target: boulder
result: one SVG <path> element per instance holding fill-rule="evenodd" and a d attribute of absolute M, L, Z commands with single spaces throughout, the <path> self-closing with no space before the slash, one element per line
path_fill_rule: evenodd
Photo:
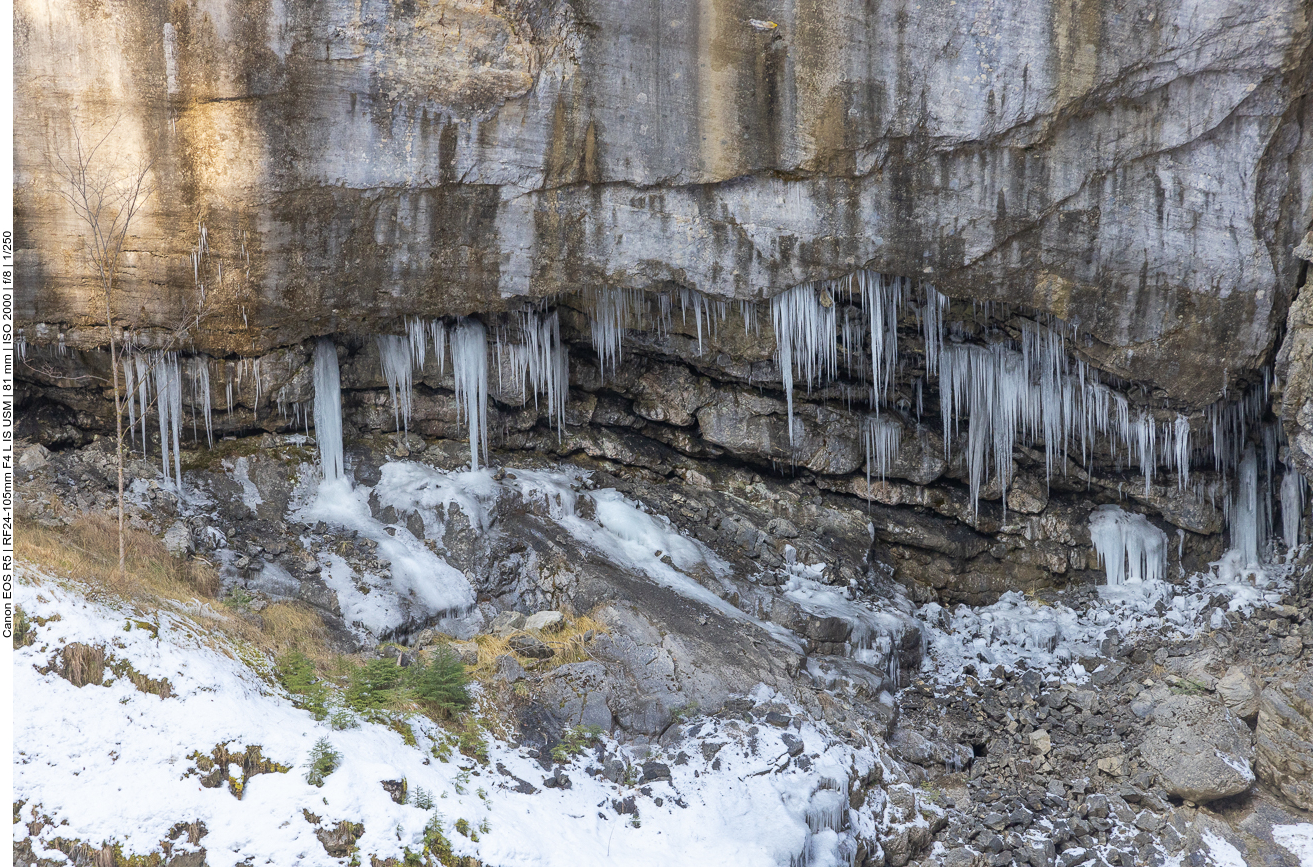
<path fill-rule="evenodd" d="M 489 627 L 489 631 L 496 635 L 504 637 L 524 628 L 526 623 L 526 617 L 521 613 L 514 611 L 505 611 L 495 617 Z"/>
<path fill-rule="evenodd" d="M 25 473 L 31 473 L 47 464 L 50 456 L 50 451 L 40 444 L 36 444 L 24 449 L 18 461 L 18 469 Z"/>
<path fill-rule="evenodd" d="M 552 633 L 561 631 L 565 625 L 565 619 L 561 612 L 553 610 L 544 610 L 531 615 L 525 620 L 522 628 L 527 630 Z"/>
<path fill-rule="evenodd" d="M 525 634 L 514 634 L 509 641 L 509 645 L 514 652 L 521 656 L 538 659 L 546 659 L 554 655 L 555 651 L 541 640 L 531 635 Z"/>
<path fill-rule="evenodd" d="M 494 680 L 501 683 L 512 684 L 526 679 L 528 676 L 525 670 L 512 655 L 502 655 L 495 661 L 495 669 Z"/>
<path fill-rule="evenodd" d="M 1194 695 L 1173 695 L 1157 704 L 1150 719 L 1150 725 L 1141 745 L 1141 755 L 1145 762 L 1159 774 L 1164 788 L 1171 794 L 1196 803 L 1203 803 L 1245 792 L 1253 785 L 1255 778 L 1252 763 L 1254 753 L 1250 731 L 1240 718 L 1217 698 Z"/>
<path fill-rule="evenodd" d="M 478 655 L 479 651 L 478 644 L 472 641 L 453 641 L 447 646 L 460 660 L 464 665 L 474 665 L 478 663 Z"/>
<path fill-rule="evenodd" d="M 1256 741 L 1256 765 L 1259 779 L 1290 803 L 1304 810 L 1313 810 L 1313 674 L 1307 674 L 1299 680 L 1274 683 L 1262 691 L 1257 718 Z"/>
<path fill-rule="evenodd" d="M 1247 721 L 1252 721 L 1258 716 L 1260 705 L 1261 687 L 1255 678 L 1247 670 L 1233 665 L 1217 683 L 1215 688 L 1218 695 L 1227 706 L 1238 716 Z"/>
<path fill-rule="evenodd" d="M 181 521 L 177 521 L 165 532 L 162 541 L 169 553 L 176 557 L 184 557 L 195 549 L 190 529 Z"/>

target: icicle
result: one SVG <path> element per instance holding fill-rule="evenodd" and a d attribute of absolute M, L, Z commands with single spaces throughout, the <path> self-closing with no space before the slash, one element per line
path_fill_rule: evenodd
<path fill-rule="evenodd" d="M 208 364 L 205 357 L 196 359 L 197 367 L 193 385 L 193 407 L 198 403 L 202 406 L 205 429 L 207 434 L 207 447 L 213 448 L 211 397 L 211 390 Z"/>
<path fill-rule="evenodd" d="M 1166 565 L 1166 535 L 1141 515 L 1126 512 L 1116 506 L 1104 505 L 1092 510 L 1089 521 L 1090 534 L 1096 552 L 1105 569 L 1109 587 L 1125 583 L 1158 582 L 1164 579 Z"/>
<path fill-rule="evenodd" d="M 1247 567 L 1257 566 L 1259 562 L 1259 549 L 1257 456 L 1253 447 L 1246 447 L 1239 465 L 1233 504 L 1230 517 L 1232 546 L 1240 555 L 1240 565 Z"/>
<path fill-rule="evenodd" d="M 805 381 L 809 391 L 813 383 L 823 378 L 833 377 L 837 371 L 836 319 L 833 299 L 827 288 L 808 283 L 784 291 L 771 299 L 773 325 L 777 341 L 778 363 L 786 396 L 790 446 L 794 442 L 793 405 L 793 388 L 795 372 Z"/>
<path fill-rule="evenodd" d="M 1282 482 L 1280 493 L 1283 533 L 1283 537 L 1287 550 L 1293 550 L 1299 543 L 1299 530 L 1306 497 L 1306 480 L 1288 463 Z"/>
<path fill-rule="evenodd" d="M 181 388 L 181 379 L 176 353 L 156 353 L 153 362 L 153 368 L 156 397 L 156 406 L 160 429 L 162 468 L 166 482 L 175 484 L 180 496 L 182 492 L 182 483 L 180 467 Z M 170 447 L 172 447 L 173 463 L 170 467 Z"/>
<path fill-rule="evenodd" d="M 413 382 L 412 373 L 412 344 L 407 337 L 391 335 L 380 335 L 376 339 L 381 361 L 382 372 L 387 382 L 394 411 L 395 429 L 408 431 L 408 426 L 412 405 Z"/>
<path fill-rule="evenodd" d="M 757 315 L 757 306 L 754 301 L 746 300 L 739 300 L 740 311 L 744 324 L 744 332 L 745 336 L 752 334 L 752 335 L 760 336 L 760 327 Z"/>
<path fill-rule="evenodd" d="M 455 391 L 458 407 L 464 401 L 464 412 L 468 426 L 471 455 L 471 470 L 478 470 L 480 452 L 486 465 L 487 459 L 487 394 L 488 380 L 486 331 L 482 322 L 476 319 L 462 318 L 457 324 L 452 341 L 452 355 L 455 380 Z"/>
<path fill-rule="evenodd" d="M 437 319 L 429 323 L 429 330 L 433 345 L 435 354 L 438 360 L 439 376 L 445 375 L 446 349 L 447 344 L 448 330 L 445 322 Z"/>
<path fill-rule="evenodd" d="M 1185 416 L 1178 414 L 1173 422 L 1172 433 L 1172 458 L 1177 472 L 1178 488 L 1181 492 L 1187 489 L 1189 482 L 1190 458 L 1191 454 L 1190 433 L 1190 425 L 1188 420 Z"/>
<path fill-rule="evenodd" d="M 144 355 L 139 353 L 134 358 L 140 412 L 143 458 L 148 452 L 148 442 L 146 428 L 149 403 L 149 384 L 150 368 L 148 360 Z"/>
<path fill-rule="evenodd" d="M 505 353 L 509 359 L 513 375 L 520 384 L 522 399 L 527 400 L 531 391 L 536 407 L 538 394 L 546 394 L 549 418 L 557 427 L 559 439 L 563 431 L 565 406 L 568 399 L 569 382 L 568 349 L 561 339 L 558 314 L 554 312 L 545 318 L 532 311 L 523 311 L 521 315 L 521 330 L 524 343 L 506 347 Z M 498 351 L 499 363 L 502 353 Z"/>
<path fill-rule="evenodd" d="M 599 359 L 599 372 L 604 378 L 607 367 L 615 369 L 620 360 L 624 335 L 632 320 L 641 320 L 641 314 L 646 305 L 645 297 L 640 290 L 610 287 L 604 287 L 588 291 L 585 296 L 589 306 L 592 343 Z"/>
<path fill-rule="evenodd" d="M 325 481 L 331 481 L 344 478 L 342 409 L 339 365 L 335 346 L 331 340 L 324 338 L 317 343 L 314 356 L 314 414 L 315 432 Z"/>
<path fill-rule="evenodd" d="M 125 383 L 125 400 L 129 416 L 129 424 L 130 444 L 135 445 L 136 405 L 134 392 L 135 388 L 134 377 L 134 363 L 128 355 L 124 354 L 121 358 Z"/>
<path fill-rule="evenodd" d="M 856 284 L 861 302 L 866 311 L 870 326 L 872 395 L 872 407 L 877 406 L 879 402 L 885 400 L 892 385 L 897 365 L 897 330 L 898 310 L 904 299 L 906 281 L 900 278 L 887 278 L 871 271 L 860 271 L 854 275 L 853 280 Z"/>
<path fill-rule="evenodd" d="M 428 340 L 427 328 L 424 322 L 417 318 L 407 318 L 406 323 L 412 367 L 422 370 L 426 359 Z"/>
<path fill-rule="evenodd" d="M 878 472 L 881 482 L 885 481 L 889 467 L 896 458 L 901 447 L 902 425 L 895 420 L 870 415 L 863 421 L 863 436 L 865 445 L 867 490 L 869 491 L 873 465 Z"/>
<path fill-rule="evenodd" d="M 943 315 L 948 307 L 949 298 L 940 293 L 930 284 L 924 284 L 925 300 L 921 321 L 925 348 L 925 366 L 927 375 L 932 375 L 937 371 L 938 361 L 944 338 L 944 324 Z"/>

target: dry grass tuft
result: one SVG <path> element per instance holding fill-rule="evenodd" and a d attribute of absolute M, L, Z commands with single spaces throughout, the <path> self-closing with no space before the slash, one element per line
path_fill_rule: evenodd
<path fill-rule="evenodd" d="M 573 618 L 567 618 L 565 627 L 556 633 L 528 632 L 541 640 L 555 651 L 554 655 L 544 660 L 530 660 L 516 655 L 509 645 L 509 638 L 488 634 L 479 635 L 474 639 L 478 647 L 478 661 L 470 670 L 471 679 L 490 683 L 495 671 L 497 657 L 509 654 L 516 657 L 526 667 L 538 672 L 550 670 L 561 665 L 585 661 L 590 658 L 584 636 L 591 631 L 595 635 L 609 633 L 608 627 L 588 614 Z"/>
<path fill-rule="evenodd" d="M 104 648 L 78 643 L 71 643 L 62 650 L 63 668 L 62 674 L 70 683 L 79 688 L 88 685 L 101 685 L 104 675 L 106 658 Z"/>
<path fill-rule="evenodd" d="M 327 671 L 339 665 L 339 657 L 326 648 L 327 631 L 320 617 L 308 606 L 295 602 L 278 602 L 266 606 L 260 613 L 263 640 L 259 643 L 279 656 L 290 651 L 299 651 L 312 661 L 319 670 Z"/>
<path fill-rule="evenodd" d="M 204 561 L 184 561 L 172 556 L 161 541 L 146 531 L 128 528 L 125 532 L 125 569 L 123 575 L 118 572 L 118 531 L 116 518 L 108 515 L 82 515 L 66 526 L 52 527 L 21 519 L 15 522 L 15 554 L 18 559 L 33 563 L 92 585 L 114 595 L 134 600 L 212 598 L 219 589 L 219 577 L 213 567 Z"/>
<path fill-rule="evenodd" d="M 20 519 L 15 525 L 15 552 L 17 559 L 57 575 L 66 576 L 89 588 L 93 597 L 97 594 L 129 601 L 137 612 L 165 609 L 193 620 L 205 631 L 214 631 L 235 642 L 275 655 L 298 648 L 318 663 L 325 664 L 333 657 L 326 647 L 327 629 L 311 609 L 299 603 L 281 602 L 266 606 L 256 624 L 223 606 L 207 606 L 207 616 L 196 621 L 195 605 L 213 599 L 220 590 L 220 578 L 213 565 L 201 559 L 186 561 L 172 556 L 160 540 L 142 530 L 126 530 L 125 572 L 119 575 L 117 522 L 112 516 L 82 515 L 66 526 L 51 527 Z M 166 682 L 132 679 L 138 689 L 164 697 L 172 691 Z"/>

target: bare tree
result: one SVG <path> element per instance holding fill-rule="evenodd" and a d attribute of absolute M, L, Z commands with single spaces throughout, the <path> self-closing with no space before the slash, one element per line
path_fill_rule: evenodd
<path fill-rule="evenodd" d="M 127 397 L 120 383 L 120 346 L 115 330 L 114 299 L 126 238 L 134 219 L 152 192 L 150 180 L 153 163 L 145 160 L 127 171 L 104 165 L 103 152 L 118 123 L 116 120 L 105 135 L 89 146 L 74 126 L 71 152 L 56 154 L 53 169 L 60 181 L 57 192 L 71 207 L 86 230 L 86 251 L 99 286 L 109 344 L 116 424 L 117 501 L 119 573 L 125 572 L 125 517 L 124 498 L 125 482 L 124 415 Z"/>

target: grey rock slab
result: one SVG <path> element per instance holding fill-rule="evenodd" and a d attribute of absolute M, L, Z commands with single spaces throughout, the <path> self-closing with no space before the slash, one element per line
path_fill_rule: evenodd
<path fill-rule="evenodd" d="M 489 631 L 499 636 L 505 636 L 525 628 L 527 618 L 522 613 L 514 611 L 509 611 L 498 614 L 489 625 Z"/>
<path fill-rule="evenodd" d="M 549 658 L 555 654 L 554 650 L 541 640 L 531 635 L 525 634 L 516 634 L 511 636 L 508 643 L 512 650 L 521 656 L 538 659 L 544 659 Z"/>
<path fill-rule="evenodd" d="M 31 473 L 44 466 L 50 461 L 50 451 L 38 443 L 23 450 L 18 461 L 18 468 L 25 473 Z"/>
<path fill-rule="evenodd" d="M 1260 779 L 1275 790 L 1288 802 L 1302 809 L 1313 810 L 1313 675 L 1306 674 L 1301 679 L 1290 681 L 1279 681 L 1268 686 L 1262 691 L 1256 731 L 1257 772 Z"/>
<path fill-rule="evenodd" d="M 526 671 L 512 655 L 501 655 L 495 662 L 494 680 L 508 684 L 513 684 L 528 678 Z"/>
<path fill-rule="evenodd" d="M 538 611 L 524 620 L 522 628 L 526 630 L 551 633 L 560 631 L 565 625 L 565 618 L 561 612 L 553 610 Z"/>
<path fill-rule="evenodd" d="M 1230 667 L 1223 677 L 1216 682 L 1215 688 L 1218 695 L 1235 714 L 1243 719 L 1252 720 L 1258 715 L 1260 707 L 1261 686 L 1253 675 L 1246 669 L 1238 666 Z"/>
<path fill-rule="evenodd" d="M 1250 729 L 1227 706 L 1216 698 L 1196 695 L 1173 695 L 1156 704 L 1140 749 L 1143 761 L 1159 774 L 1164 788 L 1171 794 L 1196 803 L 1203 803 L 1248 791 L 1256 779 L 1253 768 L 1254 750 Z"/>
<path fill-rule="evenodd" d="M 183 557 L 190 553 L 194 550 L 194 541 L 190 530 L 183 522 L 179 521 L 169 527 L 163 537 L 163 544 L 170 554 L 176 557 Z"/>
<path fill-rule="evenodd" d="M 607 668 L 599 662 L 590 661 L 561 665 L 544 677 L 541 690 L 541 700 L 562 723 L 569 726 L 596 727 L 609 732 L 612 726 L 612 713 L 608 701 L 612 688 Z"/>

